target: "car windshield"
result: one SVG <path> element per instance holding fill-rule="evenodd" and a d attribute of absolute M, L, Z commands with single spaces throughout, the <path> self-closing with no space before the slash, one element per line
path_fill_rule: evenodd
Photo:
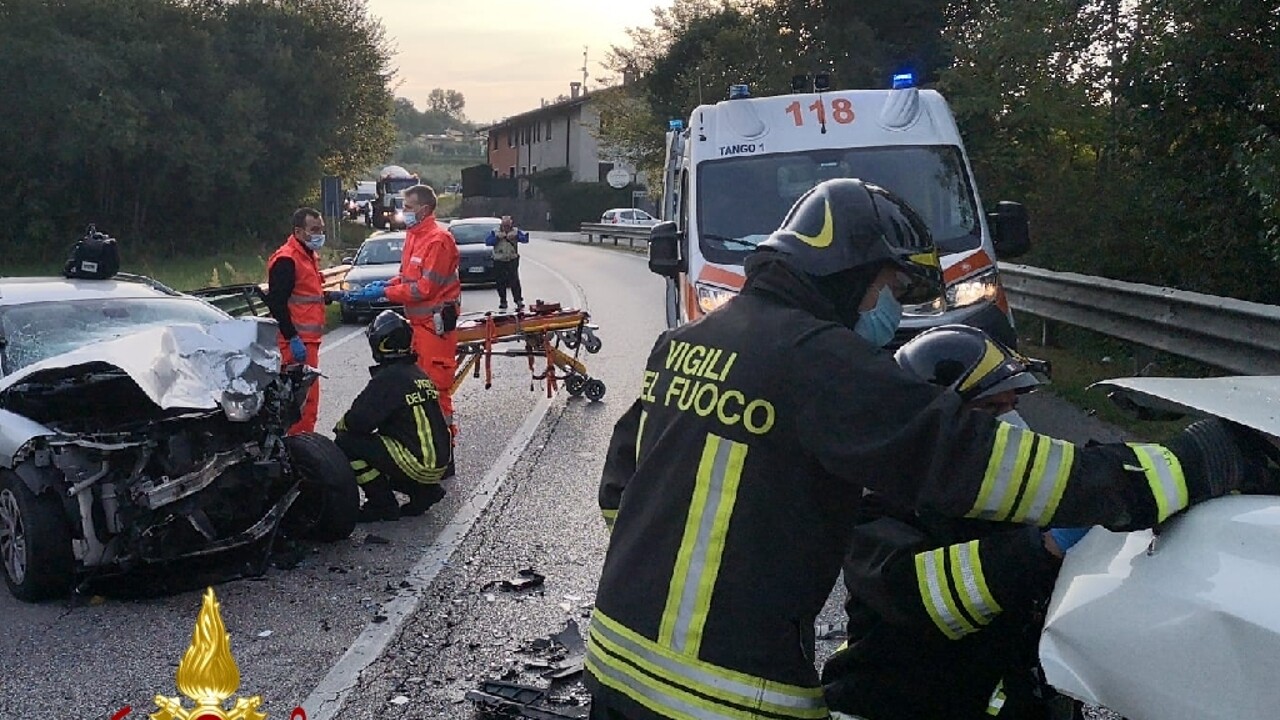
<path fill-rule="evenodd" d="M 455 239 L 457 245 L 484 244 L 487 235 L 499 227 L 498 223 L 455 223 L 450 225 L 448 229 Z"/>
<path fill-rule="evenodd" d="M 0 307 L 0 353 L 4 374 L 10 374 L 27 366 L 96 342 L 111 340 L 154 327 L 181 324 L 211 325 L 226 320 L 228 316 L 206 303 L 193 298 L 174 297 L 170 298 L 120 298 L 32 303 Z"/>
<path fill-rule="evenodd" d="M 869 148 L 831 149 L 710 161 L 699 166 L 698 195 L 698 230 L 703 254 L 714 262 L 740 264 L 750 250 L 776 229 L 797 199 L 818 183 L 835 178 L 859 178 L 881 186 L 903 198 L 923 217 L 941 253 L 945 254 L 978 248 L 982 239 L 976 203 L 959 149 L 954 146 L 892 146 Z M 733 192 L 716 192 L 721 188 L 733 188 Z"/>
<path fill-rule="evenodd" d="M 378 240 L 369 240 L 362 245 L 355 259 L 355 265 L 360 266 L 365 265 L 400 264 L 405 240 L 401 238 L 389 238 Z"/>

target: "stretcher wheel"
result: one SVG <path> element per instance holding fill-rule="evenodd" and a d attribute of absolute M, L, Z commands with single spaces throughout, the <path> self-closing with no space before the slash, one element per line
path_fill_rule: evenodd
<path fill-rule="evenodd" d="M 587 388 L 589 383 L 585 377 L 575 374 L 566 378 L 565 385 L 567 392 L 572 396 L 577 397 L 582 395 Z"/>
<path fill-rule="evenodd" d="M 586 397 L 592 401 L 599 401 L 605 396 L 606 390 L 605 384 L 600 379 L 592 379 L 586 382 L 585 391 Z"/>
<path fill-rule="evenodd" d="M 561 333 L 561 339 L 565 346 L 570 349 L 575 349 L 579 346 L 579 341 L 574 333 Z"/>
<path fill-rule="evenodd" d="M 587 352 L 593 354 L 598 353 L 602 347 L 602 341 L 596 336 L 592 334 L 584 336 L 583 345 Z"/>

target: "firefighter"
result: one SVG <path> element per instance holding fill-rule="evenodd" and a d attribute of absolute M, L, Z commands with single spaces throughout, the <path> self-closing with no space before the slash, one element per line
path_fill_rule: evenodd
<path fill-rule="evenodd" d="M 371 379 L 335 428 L 335 441 L 348 457 L 366 497 L 359 518 L 361 522 L 396 520 L 403 516 L 419 516 L 446 494 L 440 483 L 452 458 L 452 445 L 435 384 L 418 365 L 413 346 L 413 328 L 403 317 L 390 309 L 379 314 L 368 328 L 368 338 L 375 365 L 370 368 Z M 392 491 L 398 491 L 410 497 L 407 505 L 399 506 Z"/>
<path fill-rule="evenodd" d="M 849 640 L 823 667 L 822 680 L 830 710 L 870 720 L 976 720 L 989 717 L 1046 720 L 1050 706 L 1035 675 L 1039 634 L 1063 554 L 1085 534 L 1086 529 L 1051 529 L 951 518 L 895 507 L 873 492 L 863 501 L 843 570 Z M 1025 427 L 1016 409 L 1019 396 L 1041 385 L 1030 361 L 971 326 L 953 325 L 930 329 L 904 345 L 895 355 L 896 362 L 918 378 L 957 393 L 967 409 L 981 410 L 1005 422 Z M 932 589 L 918 582 L 918 567 L 975 553 L 983 569 L 982 578 L 999 613 L 987 624 L 970 623 L 958 632 L 942 620 L 951 609 L 938 613 Z"/>
<path fill-rule="evenodd" d="M 268 289 L 265 302 L 279 327 L 278 344 L 285 363 L 299 363 L 318 368 L 320 345 L 325 325 L 325 305 L 332 298 L 324 292 L 317 253 L 325 243 L 325 224 L 320 212 L 306 206 L 294 212 L 292 218 L 292 233 L 268 259 Z M 314 431 L 318 415 L 320 384 L 318 380 L 312 384 L 303 407 L 301 419 L 288 430 L 289 434 Z"/>
<path fill-rule="evenodd" d="M 943 290 L 937 252 L 920 217 L 893 194 L 855 179 L 824 181 L 799 199 L 777 230 L 747 260 L 744 290 L 714 313 L 661 335 L 648 358 L 639 399 L 615 425 L 602 474 L 599 504 L 613 526 L 589 634 L 586 668 L 595 718 L 826 718 L 828 713 L 813 656 L 815 621 L 840 571 L 865 487 L 900 505 L 950 516 L 1070 527 L 1100 524 L 1117 529 L 1149 527 L 1190 504 L 1234 490 L 1241 479 L 1206 477 L 1206 452 L 1200 444 L 1078 447 L 962 409 L 959 396 L 913 377 L 881 349 L 893 339 L 903 303 L 932 302 Z M 964 616 L 949 603 L 940 618 L 950 627 L 989 620 L 995 610 L 977 584 L 953 588 L 951 579 L 973 577 L 979 562 L 964 554 L 923 568 L 918 580 L 929 587 L 963 591 Z M 1228 443 L 1211 449 L 1223 454 L 1240 451 Z"/>
<path fill-rule="evenodd" d="M 399 274 L 388 283 L 375 282 L 352 294 L 351 298 L 363 301 L 388 300 L 405 308 L 405 313 L 414 328 L 414 346 L 419 365 L 434 382 L 440 395 L 440 404 L 455 439 L 458 431 L 451 395 L 456 365 L 457 340 L 456 327 L 461 301 L 461 286 L 459 280 L 459 255 L 455 240 L 449 232 L 437 224 L 434 214 L 437 200 L 434 190 L 428 185 L 416 185 L 404 191 L 404 216 L 407 229 Z"/>

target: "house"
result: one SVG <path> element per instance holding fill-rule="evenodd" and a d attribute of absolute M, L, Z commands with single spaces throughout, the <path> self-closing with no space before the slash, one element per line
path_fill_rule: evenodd
<path fill-rule="evenodd" d="M 599 126 L 600 116 L 593 100 L 605 90 L 587 93 L 579 82 L 572 82 L 570 96 L 503 120 L 483 129 L 487 134 L 488 163 L 495 178 L 520 180 L 520 191 L 527 190 L 527 177 L 542 171 L 557 168 L 570 168 L 574 182 L 606 182 L 606 176 L 617 164 L 602 151 L 595 134 Z"/>

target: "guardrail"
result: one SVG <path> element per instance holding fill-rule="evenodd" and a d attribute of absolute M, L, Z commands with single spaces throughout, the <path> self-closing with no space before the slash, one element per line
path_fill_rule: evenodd
<path fill-rule="evenodd" d="M 635 247 L 635 240 L 643 240 L 647 245 L 651 228 L 647 226 L 599 223 L 583 223 L 580 229 L 581 233 L 587 236 L 588 243 L 594 242 L 593 238 L 598 237 L 602 245 L 606 238 L 613 238 L 613 245 L 618 245 L 620 239 L 627 239 L 629 247 Z"/>
<path fill-rule="evenodd" d="M 1174 289 L 1004 263 L 1000 265 L 1002 284 L 1013 308 L 1036 316 L 1076 326 L 1194 360 L 1235 373 L 1247 375 L 1280 374 L 1280 307 Z"/>
<path fill-rule="evenodd" d="M 269 286 L 265 283 L 260 284 L 243 284 L 206 288 L 190 291 L 186 294 L 198 296 L 233 316 L 255 315 L 262 318 L 270 314 L 264 298 Z M 326 291 L 338 291 L 351 268 L 350 264 L 321 270 L 323 283 L 322 288 Z"/>

